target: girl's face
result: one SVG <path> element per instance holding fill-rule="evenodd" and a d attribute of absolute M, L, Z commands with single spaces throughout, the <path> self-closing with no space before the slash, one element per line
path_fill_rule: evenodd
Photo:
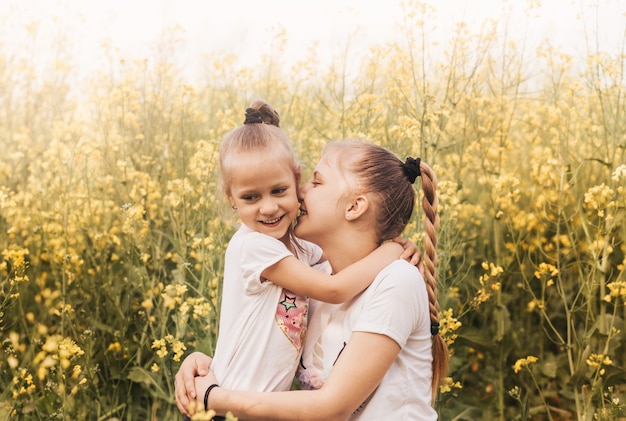
<path fill-rule="evenodd" d="M 340 223 L 344 218 L 346 210 L 345 206 L 347 202 L 345 198 L 348 186 L 344 174 L 339 170 L 336 156 L 334 160 L 328 153 L 323 155 L 315 169 L 310 181 L 304 184 L 300 190 L 300 194 L 302 202 L 295 230 L 295 234 L 299 237 L 317 244 L 323 247 L 325 237 L 336 234 Z"/>
<path fill-rule="evenodd" d="M 230 183 L 229 201 L 236 209 L 243 223 L 253 230 L 280 240 L 284 239 L 292 223 L 297 215 L 299 204 L 297 193 L 296 176 L 292 167 L 285 162 L 273 160 L 268 156 L 261 156 L 257 153 L 253 156 L 246 156 L 249 154 L 241 154 L 237 168 L 233 168 Z"/>

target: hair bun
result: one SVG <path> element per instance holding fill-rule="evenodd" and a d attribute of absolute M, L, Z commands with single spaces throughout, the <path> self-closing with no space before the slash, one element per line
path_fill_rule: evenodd
<path fill-rule="evenodd" d="M 256 100 L 246 110 L 244 125 L 249 124 L 267 124 L 279 127 L 280 118 L 278 112 L 269 104 L 261 100 Z"/>
<path fill-rule="evenodd" d="M 263 122 L 262 115 L 261 111 L 253 108 L 247 108 L 246 110 L 244 123 L 242 124 L 262 124 Z"/>

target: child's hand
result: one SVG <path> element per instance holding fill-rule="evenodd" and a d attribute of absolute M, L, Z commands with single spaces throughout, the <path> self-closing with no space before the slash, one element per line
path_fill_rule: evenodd
<path fill-rule="evenodd" d="M 405 249 L 400 257 L 400 258 L 406 260 L 413 265 L 418 267 L 420 273 L 424 274 L 424 270 L 421 252 L 413 242 L 403 238 L 397 237 L 392 240 L 401 245 Z"/>

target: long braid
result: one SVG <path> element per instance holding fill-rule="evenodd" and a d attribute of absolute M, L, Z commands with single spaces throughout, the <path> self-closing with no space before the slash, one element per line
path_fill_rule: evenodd
<path fill-rule="evenodd" d="M 438 293 L 437 282 L 438 278 L 436 265 L 437 261 L 436 247 L 437 243 L 437 231 L 439 226 L 438 203 L 438 197 L 436 193 L 437 180 L 432 168 L 422 161 L 420 167 L 423 194 L 422 205 L 425 214 L 424 223 L 426 234 L 425 238 L 424 273 L 429 301 L 433 354 L 433 372 L 432 383 L 433 401 L 436 397 L 439 387 L 448 372 L 448 350 L 445 342 L 439 333 L 439 306 L 437 297 Z"/>

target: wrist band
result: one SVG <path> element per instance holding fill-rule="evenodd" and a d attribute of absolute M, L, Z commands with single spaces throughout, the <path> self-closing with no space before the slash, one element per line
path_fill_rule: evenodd
<path fill-rule="evenodd" d="M 207 389 L 204 396 L 204 410 L 207 411 L 208 411 L 208 402 L 209 394 L 213 388 L 218 387 L 220 386 L 217 384 L 211 384 Z"/>

